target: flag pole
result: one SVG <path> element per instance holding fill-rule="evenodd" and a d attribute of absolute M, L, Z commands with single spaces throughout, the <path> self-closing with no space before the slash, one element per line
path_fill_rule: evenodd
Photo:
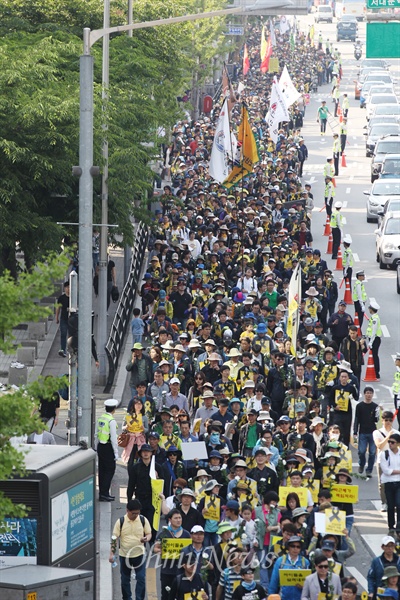
<path fill-rule="evenodd" d="M 243 163 L 244 155 L 243 157 L 244 148 L 244 144 L 245 126 L 244 119 L 245 115 L 244 110 L 246 106 L 244 100 L 242 103 L 242 154 L 241 159 L 242 157 L 241 164 L 241 186 L 242 192 L 241 190 L 242 199 L 243 201 L 244 187 L 244 172 Z M 245 220 L 245 215 L 243 210 L 242 221 L 241 243 L 242 253 L 242 277 L 243 279 L 244 257 L 244 242 Z"/>

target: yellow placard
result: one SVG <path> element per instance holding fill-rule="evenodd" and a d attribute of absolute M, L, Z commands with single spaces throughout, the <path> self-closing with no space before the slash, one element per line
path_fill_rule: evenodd
<path fill-rule="evenodd" d="M 279 486 L 279 506 L 286 506 L 286 500 L 289 493 L 295 493 L 298 495 L 300 502 L 300 506 L 306 508 L 308 507 L 308 491 L 304 487 L 300 487 L 296 488 L 287 486 L 288 487 Z"/>
<path fill-rule="evenodd" d="M 333 572 L 339 576 L 340 576 L 341 570 L 343 565 L 341 563 L 335 562 L 335 564 L 333 568 Z"/>
<path fill-rule="evenodd" d="M 335 390 L 335 407 L 341 411 L 347 412 L 348 411 L 349 403 L 349 392 L 339 390 Z"/>
<path fill-rule="evenodd" d="M 349 470 L 349 472 L 352 472 L 352 459 L 351 450 L 347 450 L 343 452 L 343 449 L 342 452 L 339 452 L 339 455 L 341 458 L 340 462 L 338 463 L 337 468 L 340 469 L 345 468 Z"/>
<path fill-rule="evenodd" d="M 346 527 L 346 515 L 345 511 L 341 511 L 334 507 L 331 509 L 325 509 L 325 534 L 343 535 L 343 531 Z"/>
<path fill-rule="evenodd" d="M 333 502 L 354 503 L 358 503 L 358 499 L 359 485 L 344 485 L 334 484 L 331 489 L 332 501 Z"/>
<path fill-rule="evenodd" d="M 299 585 L 304 586 L 304 581 L 307 576 L 311 574 L 311 569 L 280 569 L 279 574 L 280 586 L 294 586 Z"/>
<path fill-rule="evenodd" d="M 187 538 L 163 538 L 161 541 L 161 558 L 171 560 L 178 559 L 180 555 L 182 550 L 186 547 L 191 544 L 192 540 Z"/>
<path fill-rule="evenodd" d="M 326 593 L 322 592 L 319 592 L 317 598 L 317 600 L 326 600 Z M 333 600 L 338 600 L 339 596 L 339 595 L 334 595 L 329 597 Z"/>
<path fill-rule="evenodd" d="M 242 509 L 243 505 L 249 505 L 253 508 L 254 508 L 259 504 L 257 496 L 255 496 L 251 491 L 244 495 L 240 495 L 239 501 Z"/>
<path fill-rule="evenodd" d="M 37 600 L 37 592 L 29 592 L 27 595 L 27 600 Z"/>
<path fill-rule="evenodd" d="M 255 467 L 256 466 L 255 457 L 251 456 L 247 456 L 245 459 L 245 461 L 249 469 L 251 469 Z"/>
<path fill-rule="evenodd" d="M 194 419 L 193 423 L 192 432 L 194 434 L 196 434 L 200 432 L 201 422 L 202 424 L 202 419 L 200 418 L 196 418 L 198 419 Z"/>
<path fill-rule="evenodd" d="M 205 501 L 203 514 L 203 518 L 206 519 L 216 521 L 220 521 L 220 499 L 213 494 L 205 497 Z"/>
<path fill-rule="evenodd" d="M 318 501 L 318 496 L 320 488 L 320 480 L 313 480 L 310 484 L 308 479 L 303 479 L 302 486 L 311 492 L 312 498 L 315 505 Z"/>
<path fill-rule="evenodd" d="M 283 539 L 282 536 L 278 536 L 275 535 L 271 536 L 271 544 L 273 545 L 277 544 Z"/>
<path fill-rule="evenodd" d="M 193 591 L 184 594 L 184 600 L 202 600 L 203 591 Z"/>
<path fill-rule="evenodd" d="M 335 466 L 332 470 L 328 467 L 324 466 L 322 469 L 322 479 L 325 480 L 323 486 L 324 488 L 330 487 L 329 482 L 329 480 L 334 481 L 336 480 L 333 477 L 337 472 L 339 468 L 338 466 Z"/>
<path fill-rule="evenodd" d="M 205 497 L 205 490 L 206 484 L 202 484 L 200 481 L 195 481 L 194 484 L 194 486 L 196 494 L 196 502 L 197 504 L 200 502 L 201 498 Z"/>
<path fill-rule="evenodd" d="M 159 446 L 166 450 L 171 446 L 175 446 L 179 449 L 177 450 L 182 450 L 182 443 L 180 439 L 175 435 L 168 436 L 162 435 L 160 437 Z"/>
<path fill-rule="evenodd" d="M 158 479 L 151 479 L 152 499 L 152 504 L 155 510 L 154 513 L 152 526 L 155 531 L 158 531 L 160 522 L 161 510 L 162 501 L 159 496 L 162 493 L 164 485 L 164 480 Z"/>
<path fill-rule="evenodd" d="M 275 73 L 279 72 L 279 59 L 275 57 L 271 57 L 269 61 L 269 65 L 268 70 L 269 73 Z"/>

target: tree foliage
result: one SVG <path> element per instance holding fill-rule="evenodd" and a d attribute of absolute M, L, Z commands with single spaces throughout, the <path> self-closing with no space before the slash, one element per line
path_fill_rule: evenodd
<path fill-rule="evenodd" d="M 32 273 L 25 272 L 20 275 L 17 281 L 7 273 L 0 278 L 0 296 L 2 300 L 2 309 L 0 313 L 0 351 L 9 352 L 13 347 L 13 339 L 12 329 L 21 322 L 38 320 L 49 312 L 47 308 L 34 303 L 35 299 L 50 294 L 54 288 L 54 281 L 64 275 L 68 262 L 68 258 L 63 255 L 54 257 L 49 257 L 46 263 L 38 263 Z M 39 417 L 33 414 L 38 405 L 38 398 L 51 398 L 52 393 L 61 387 L 60 379 L 46 377 L 30 384 L 16 391 L 12 389 L 5 392 L 0 392 L 0 480 L 4 480 L 16 475 L 24 475 L 24 457 L 11 442 L 9 438 L 28 435 L 42 427 Z M 0 524 L 6 516 L 15 517 L 23 516 L 26 511 L 26 507 L 22 505 L 15 505 L 0 492 Z"/>
<path fill-rule="evenodd" d="M 64 234 L 77 240 L 77 227 L 63 228 L 57 222 L 78 222 L 78 181 L 72 177 L 71 166 L 79 164 L 79 56 L 82 52 L 82 32 L 84 27 L 101 29 L 103 25 L 103 0 L 0 0 L 0 221 L 4 226 L 0 240 L 0 274 L 6 267 L 16 277 L 15 249 L 17 242 L 25 254 L 26 264 L 30 267 L 50 250 L 58 251 Z M 91 48 L 95 59 L 95 164 L 101 165 L 102 121 L 105 115 L 109 145 L 109 222 L 117 224 L 125 242 L 129 244 L 132 231 L 130 218 L 134 210 L 133 200 L 141 197 L 153 187 L 149 161 L 159 149 L 158 131 L 163 128 L 167 131 L 182 114 L 176 98 L 190 87 L 193 78 L 201 82 L 212 70 L 212 57 L 222 52 L 225 46 L 223 19 L 207 19 L 176 25 L 136 30 L 131 38 L 121 34 L 112 36 L 110 47 L 110 84 L 106 111 L 101 111 L 101 43 Z M 225 5 L 225 0 L 137 0 L 134 4 L 134 20 L 139 22 L 218 9 Z M 113 0 L 111 4 L 111 25 L 126 23 L 126 1 Z M 94 223 L 100 219 L 101 197 L 100 177 L 94 181 Z"/>

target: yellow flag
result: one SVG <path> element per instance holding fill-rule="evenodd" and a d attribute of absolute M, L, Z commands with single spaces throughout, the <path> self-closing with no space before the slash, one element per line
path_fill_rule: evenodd
<path fill-rule="evenodd" d="M 156 479 L 151 479 L 152 497 L 152 504 L 155 510 L 153 520 L 152 526 L 155 531 L 158 531 L 159 526 L 160 522 L 161 510 L 161 506 L 162 502 L 159 496 L 162 493 L 164 484 L 164 480 Z"/>
<path fill-rule="evenodd" d="M 242 106 L 242 119 L 238 133 L 238 139 L 242 144 L 242 166 L 251 173 L 253 170 L 254 164 L 258 162 L 259 160 L 258 152 L 255 138 L 249 122 L 247 107 Z"/>

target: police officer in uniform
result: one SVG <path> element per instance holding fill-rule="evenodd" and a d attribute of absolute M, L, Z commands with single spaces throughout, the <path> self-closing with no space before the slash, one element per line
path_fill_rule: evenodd
<path fill-rule="evenodd" d="M 362 270 L 356 272 L 356 280 L 354 283 L 352 295 L 353 303 L 354 301 L 355 312 L 358 316 L 360 329 L 361 329 L 363 323 L 366 306 L 367 296 L 364 283 L 365 277 L 365 272 Z"/>
<path fill-rule="evenodd" d="M 117 424 L 114 415 L 118 402 L 116 399 L 109 399 L 104 402 L 105 411 L 100 417 L 97 422 L 96 427 L 98 463 L 99 493 L 99 501 L 108 502 L 115 500 L 115 497 L 110 495 L 110 490 L 111 482 L 115 472 L 116 464 L 118 457 L 117 430 Z"/>
<path fill-rule="evenodd" d="M 333 242 L 332 251 L 332 259 L 337 259 L 338 252 L 341 241 L 341 236 L 343 225 L 343 217 L 340 212 L 343 203 L 339 201 L 335 202 L 334 209 L 330 218 L 330 222 L 332 233 Z"/>
<path fill-rule="evenodd" d="M 324 197 L 327 215 L 331 220 L 332 210 L 332 206 L 335 195 L 335 188 L 332 182 L 332 175 L 325 175 L 325 186 Z"/>
<path fill-rule="evenodd" d="M 340 142 L 341 154 L 343 154 L 344 153 L 347 141 L 347 120 L 345 117 L 340 127 Z"/>
<path fill-rule="evenodd" d="M 339 175 L 339 159 L 341 148 L 339 140 L 339 136 L 336 132 L 333 136 L 333 148 L 332 148 L 334 164 L 334 175 L 337 176 Z"/>
<path fill-rule="evenodd" d="M 343 241 L 344 248 L 342 265 L 343 263 L 343 275 L 344 279 L 348 280 L 350 288 L 351 290 L 352 284 L 352 274 L 354 263 L 354 259 L 352 251 L 350 247 L 352 240 L 351 236 L 348 234 L 344 236 Z"/>
<path fill-rule="evenodd" d="M 380 308 L 379 304 L 375 301 L 371 300 L 368 307 L 371 315 L 368 324 L 366 335 L 369 339 L 368 347 L 373 350 L 372 351 L 374 366 L 376 377 L 379 382 L 380 379 L 380 362 L 378 354 L 379 349 L 381 342 L 382 332 L 380 318 L 378 314 L 377 314 Z"/>

